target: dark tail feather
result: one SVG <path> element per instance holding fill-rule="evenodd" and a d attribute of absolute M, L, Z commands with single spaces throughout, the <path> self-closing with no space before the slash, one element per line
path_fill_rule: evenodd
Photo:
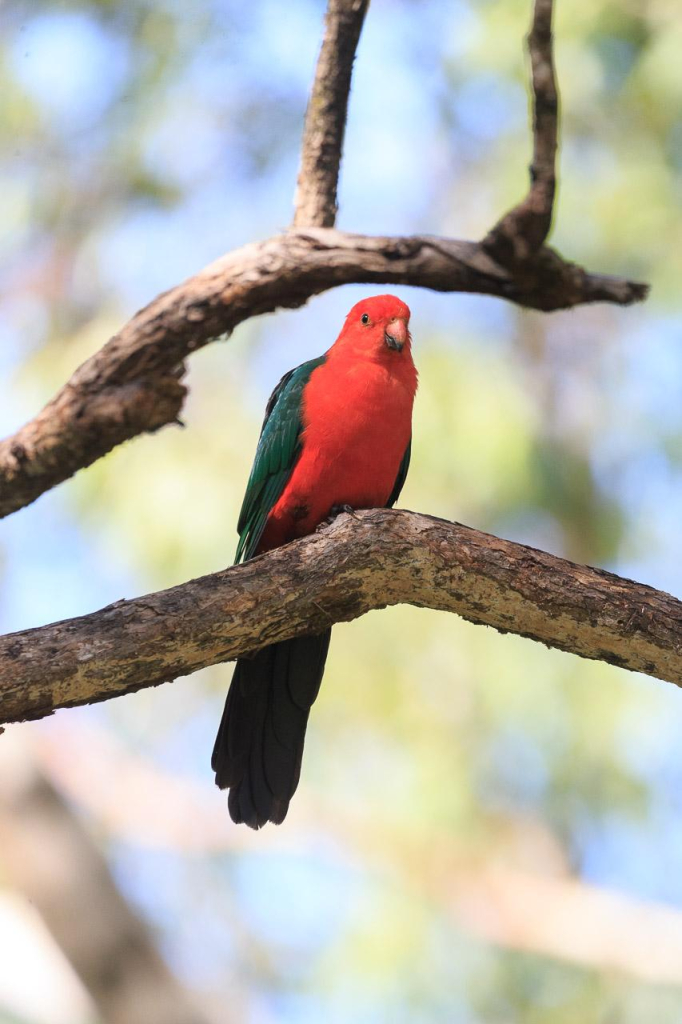
<path fill-rule="evenodd" d="M 299 781 L 306 728 L 310 709 L 318 694 L 324 670 L 331 634 L 329 630 L 318 636 L 299 637 L 263 648 L 254 657 L 238 659 L 228 694 L 211 761 L 219 789 L 229 788 L 228 808 L 233 821 L 258 829 L 269 821 L 279 824 L 283 821 Z"/>

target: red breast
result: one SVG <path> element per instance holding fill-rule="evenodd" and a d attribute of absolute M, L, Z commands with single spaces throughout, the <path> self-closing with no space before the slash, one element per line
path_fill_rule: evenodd
<path fill-rule="evenodd" d="M 327 354 L 326 361 L 313 372 L 303 395 L 303 416 L 302 451 L 282 495 L 270 513 L 259 550 L 265 550 L 310 533 L 328 516 L 332 507 L 346 504 L 356 508 L 385 506 L 393 490 L 403 456 L 410 439 L 413 402 L 417 387 L 417 372 L 412 359 L 408 307 L 395 296 L 384 295 L 358 302 L 349 313 L 340 335 Z"/>

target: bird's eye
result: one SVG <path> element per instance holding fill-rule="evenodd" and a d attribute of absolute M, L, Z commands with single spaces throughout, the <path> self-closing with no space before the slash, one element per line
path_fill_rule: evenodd
<path fill-rule="evenodd" d="M 362 324 L 367 325 L 369 322 L 369 315 L 366 313 L 364 313 L 361 318 L 361 320 Z"/>

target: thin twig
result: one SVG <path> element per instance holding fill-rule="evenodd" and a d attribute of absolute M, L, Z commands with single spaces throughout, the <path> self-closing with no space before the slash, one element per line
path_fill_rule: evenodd
<path fill-rule="evenodd" d="M 448 522 L 404 511 L 371 510 L 358 513 L 358 521 L 342 515 L 328 528 L 243 564 L 162 592 L 116 604 L 90 615 L 0 637 L 0 722 L 43 717 L 57 708 L 98 701 L 167 681 L 293 636 L 324 631 L 330 622 L 349 621 L 372 609 L 402 603 L 453 612 L 473 622 L 515 633 L 586 658 L 603 661 L 682 685 L 682 602 L 653 588 Z"/>
<path fill-rule="evenodd" d="M 338 181 L 345 129 L 353 63 L 369 0 L 329 0 L 325 23 L 325 33 L 317 64 L 314 82 L 306 113 L 293 223 L 295 227 L 333 227 L 336 222 Z"/>
<path fill-rule="evenodd" d="M 553 57 L 552 17 L 554 0 L 535 0 L 532 27 L 527 39 L 531 66 L 533 102 L 533 157 L 530 169 L 530 189 L 524 200 L 510 211 L 490 230 L 483 243 L 488 252 L 505 266 L 518 266 L 530 260 L 541 248 L 548 236 L 551 225 L 556 184 L 555 166 L 557 149 L 559 104 Z"/>

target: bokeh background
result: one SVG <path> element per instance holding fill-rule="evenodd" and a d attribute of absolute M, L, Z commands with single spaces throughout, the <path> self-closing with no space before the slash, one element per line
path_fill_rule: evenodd
<path fill-rule="evenodd" d="M 84 932 L 98 915 L 110 937 L 105 900 L 77 904 L 86 846 L 140 921 L 201 1021 L 292 1022 L 605 1022 L 682 1022 L 682 696 L 673 687 L 430 612 L 399 607 L 335 628 L 327 674 L 309 726 L 302 782 L 285 825 L 255 834 L 231 824 L 208 763 L 231 669 L 225 665 L 163 687 L 7 730 L 0 743 L 0 1021 L 27 1024 L 154 1020 L 153 1011 L 114 1017 L 100 990 L 70 965 L 62 918 Z M 682 11 L 677 0 L 574 0 L 558 4 L 556 49 L 563 103 L 560 181 L 553 242 L 565 255 L 596 270 L 639 277 L 654 285 L 650 302 L 628 310 L 597 306 L 549 316 L 522 311 L 498 300 L 398 289 L 409 304 L 420 376 L 412 469 L 400 502 L 682 594 Z M 231 248 L 278 231 L 290 221 L 303 112 L 321 35 L 322 0 L 59 0 L 6 0 L 0 11 L 0 434 L 14 431 L 141 305 Z M 3 632 L 45 623 L 225 567 L 234 555 L 235 523 L 267 395 L 284 371 L 330 345 L 349 306 L 371 290 L 350 286 L 313 299 L 305 308 L 254 320 L 191 358 L 185 430 L 170 428 L 128 444 L 0 525 L 0 626 Z M 359 47 L 340 188 L 340 227 L 365 232 L 426 232 L 479 238 L 526 187 L 528 105 L 521 40 L 529 21 L 528 0 L 374 0 Z M 57 841 L 34 793 L 48 786 L 84 850 Z M 109 983 L 136 990 L 134 959 Z"/>

